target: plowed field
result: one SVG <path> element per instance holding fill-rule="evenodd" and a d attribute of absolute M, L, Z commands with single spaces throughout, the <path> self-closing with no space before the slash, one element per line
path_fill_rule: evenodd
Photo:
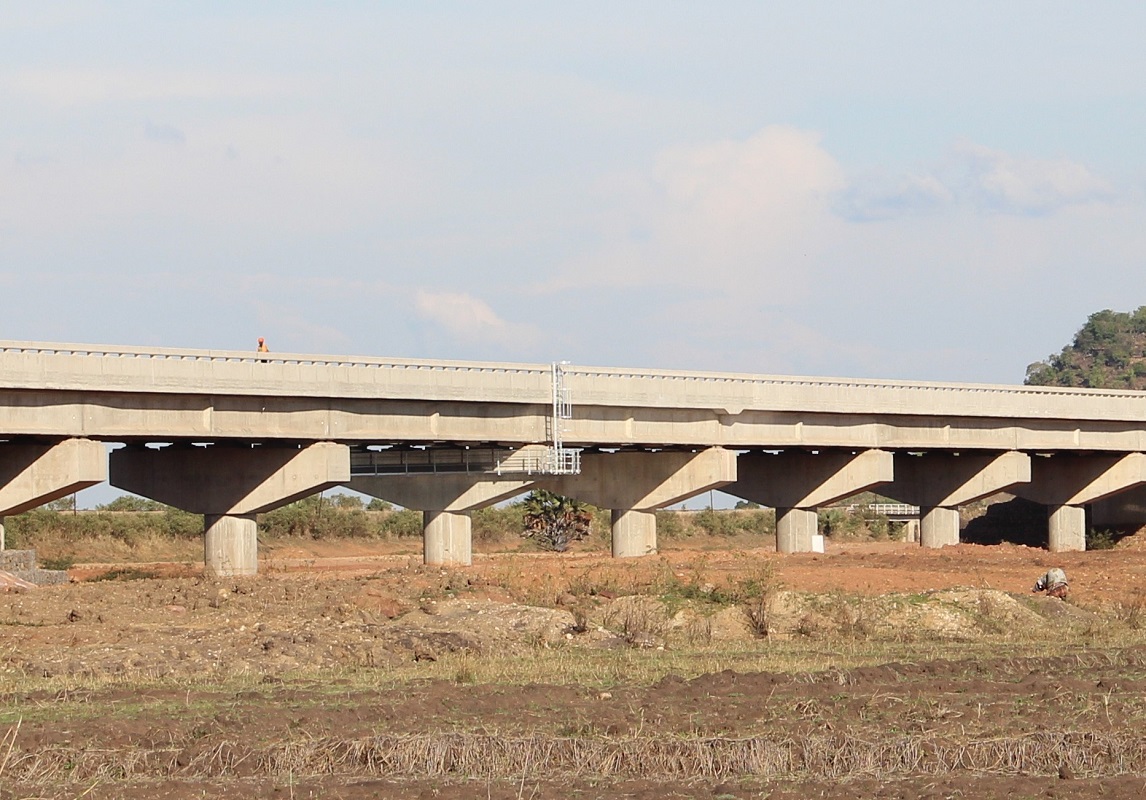
<path fill-rule="evenodd" d="M 397 798 L 757 798 L 1109 798 L 1146 796 L 1146 607 L 1140 587 L 1146 556 L 1130 539 L 1114 550 L 1058 556 L 1021 546 L 959 546 L 930 552 L 901 543 L 834 545 L 823 555 L 689 549 L 624 563 L 591 555 L 480 555 L 471 569 L 432 570 L 406 554 L 330 558 L 280 551 L 255 579 L 206 581 L 187 565 L 134 565 L 107 580 L 93 581 L 109 567 L 74 568 L 72 584 L 0 596 L 0 798 Z M 1063 566 L 1073 581 L 1068 602 L 1031 595 L 1030 584 L 1051 565 Z"/>

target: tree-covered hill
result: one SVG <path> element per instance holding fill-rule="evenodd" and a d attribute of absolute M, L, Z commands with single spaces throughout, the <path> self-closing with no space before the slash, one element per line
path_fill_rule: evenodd
<path fill-rule="evenodd" d="M 1130 313 L 1116 312 L 1108 309 L 1092 314 L 1075 336 L 1073 341 L 1058 354 L 1027 366 L 1025 383 L 1029 385 L 1146 390 L 1146 306 L 1142 306 Z"/>

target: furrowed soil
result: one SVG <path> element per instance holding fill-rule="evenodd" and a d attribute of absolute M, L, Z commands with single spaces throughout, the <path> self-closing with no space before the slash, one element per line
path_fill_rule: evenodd
<path fill-rule="evenodd" d="M 253 578 L 215 581 L 202 578 L 200 563 L 73 566 L 71 583 L 0 595 L 0 799 L 31 798 L 897 798 L 1129 798 L 1146 796 L 1146 638 L 1146 551 L 1131 537 L 1112 550 L 1059 554 L 1014 545 L 949 547 L 933 551 L 898 542 L 830 543 L 827 554 L 779 555 L 766 548 L 678 549 L 623 563 L 598 553 L 477 555 L 470 569 L 425 568 L 414 553 L 357 551 L 335 556 L 335 544 L 278 546 Z M 1031 595 L 1031 584 L 1050 566 L 1064 567 L 1072 581 L 1068 601 Z"/>

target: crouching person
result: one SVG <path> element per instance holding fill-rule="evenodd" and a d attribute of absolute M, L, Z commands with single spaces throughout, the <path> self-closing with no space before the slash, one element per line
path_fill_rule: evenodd
<path fill-rule="evenodd" d="M 1059 568 L 1052 568 L 1036 582 L 1032 590 L 1034 592 L 1046 592 L 1046 596 L 1066 599 L 1068 592 L 1068 581 L 1065 572 Z"/>

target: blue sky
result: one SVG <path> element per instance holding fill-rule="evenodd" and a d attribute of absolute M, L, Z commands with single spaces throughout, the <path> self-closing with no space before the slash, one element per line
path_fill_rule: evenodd
<path fill-rule="evenodd" d="M 275 351 L 363 354 L 984 382 L 1021 382 L 1026 365 L 1062 348 L 1092 311 L 1146 305 L 1146 4 L 1126 2 L 484 3 L 0 2 L 0 338 L 246 350 L 261 334 Z"/>

